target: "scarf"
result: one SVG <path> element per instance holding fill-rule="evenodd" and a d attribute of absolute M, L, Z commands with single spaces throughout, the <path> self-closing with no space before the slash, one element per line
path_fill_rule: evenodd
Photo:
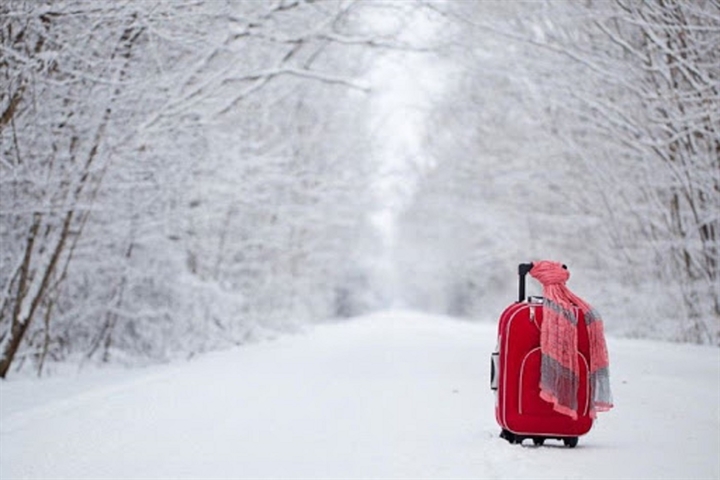
<path fill-rule="evenodd" d="M 576 308 L 583 312 L 589 340 L 589 350 L 590 416 L 595 419 L 597 412 L 606 411 L 613 407 L 609 381 L 609 358 L 604 336 L 603 323 L 599 314 L 588 304 L 569 290 L 565 284 L 569 277 L 569 271 L 559 263 L 548 261 L 535 262 L 529 273 L 543 285 L 543 322 L 541 328 L 541 364 L 540 397 L 553 404 L 555 410 L 574 419 L 578 417 L 578 395 L 580 368 L 576 352 L 578 343 L 577 328 L 578 318 Z"/>

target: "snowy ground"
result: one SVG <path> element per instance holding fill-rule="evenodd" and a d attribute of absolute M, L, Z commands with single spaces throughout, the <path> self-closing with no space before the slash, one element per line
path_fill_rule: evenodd
<path fill-rule="evenodd" d="M 386 312 L 338 324 L 321 325 L 304 333 L 261 344 L 213 354 L 191 361 L 134 371 L 106 371 L 38 380 L 16 377 L 0 383 L 0 478 L 111 479 L 312 478 L 481 478 L 485 479 L 562 478 L 585 479 L 665 478 L 716 479 L 720 478 L 720 349 L 609 338 L 616 409 L 603 415 L 575 450 L 551 443 L 543 447 L 510 445 L 499 438 L 494 418 L 494 398 L 488 387 L 489 355 L 495 344 L 494 325 L 469 323 L 408 312 Z"/>

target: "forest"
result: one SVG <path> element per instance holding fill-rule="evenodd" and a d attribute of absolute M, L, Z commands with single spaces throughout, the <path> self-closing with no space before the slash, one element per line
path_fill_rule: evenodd
<path fill-rule="evenodd" d="M 56 362 L 141 364 L 183 358 L 369 312 L 399 307 L 493 323 L 504 305 L 516 299 L 516 264 L 543 257 L 561 260 L 571 268 L 570 286 L 601 310 L 608 332 L 621 336 L 720 345 L 720 3 L 716 0 L 509 1 L 411 0 L 123 0 L 7 0 L 0 5 L 0 379 L 19 368 L 45 372 Z"/>

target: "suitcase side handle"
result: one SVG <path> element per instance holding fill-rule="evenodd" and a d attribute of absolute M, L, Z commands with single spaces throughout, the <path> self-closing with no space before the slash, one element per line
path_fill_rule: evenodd
<path fill-rule="evenodd" d="M 491 354 L 490 373 L 490 387 L 494 392 L 498 390 L 499 379 L 498 381 L 499 367 L 498 365 L 499 361 L 499 353 L 500 352 L 496 351 Z"/>

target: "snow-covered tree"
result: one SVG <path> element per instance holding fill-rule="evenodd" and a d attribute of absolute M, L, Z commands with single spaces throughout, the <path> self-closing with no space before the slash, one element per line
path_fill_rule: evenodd
<path fill-rule="evenodd" d="M 561 145 L 550 131 L 547 107 L 538 91 L 541 71 L 533 67 L 534 56 L 520 43 L 497 32 L 510 32 L 521 38 L 532 34 L 541 4 L 531 4 L 521 14 L 516 6 L 502 2 L 445 2 L 438 10 L 442 15 L 438 21 L 446 21 L 444 58 L 456 70 L 448 79 L 444 97 L 429 116 L 425 147 L 436 166 L 426 171 L 418 186 L 414 201 L 400 218 L 398 255 L 401 259 L 401 268 L 413 282 L 405 294 L 411 304 L 432 302 L 434 310 L 472 317 L 493 318 L 516 294 L 515 272 L 518 263 L 546 256 L 561 258 L 579 268 L 588 256 L 576 231 L 595 220 L 591 211 L 572 196 L 573 166 L 563 162 Z M 587 215 L 579 225 L 580 214 Z"/>
<path fill-rule="evenodd" d="M 72 355 L 102 359 L 185 355 L 262 335 L 264 329 L 287 327 L 285 319 L 330 316 L 347 311 L 349 288 L 356 289 L 361 262 L 354 250 L 356 241 L 372 237 L 367 234 L 368 166 L 364 145 L 363 103 L 370 90 L 361 80 L 371 51 L 392 45 L 398 28 L 367 22 L 370 9 L 397 15 L 403 11 L 386 2 L 276 0 L 267 2 L 197 1 L 131 1 L 109 4 L 78 0 L 12 1 L 0 7 L 2 54 L 0 197 L 0 377 L 18 356 L 40 361 Z"/>
<path fill-rule="evenodd" d="M 2 7 L 1 28 L 3 78 L 1 135 L 2 141 L 2 171 L 0 193 L 3 255 L 0 272 L 2 330 L 0 334 L 0 377 L 4 377 L 26 332 L 34 317 L 43 317 L 46 325 L 61 306 L 63 284 L 67 277 L 70 261 L 85 227 L 103 177 L 109 168 L 111 153 L 107 147 L 120 111 L 124 82 L 128 80 L 133 53 L 143 29 L 137 22 L 137 12 L 113 9 L 115 14 L 97 18 L 98 9 L 71 4 L 59 9 L 52 4 L 29 2 L 13 2 Z M 37 344 L 44 349 L 49 344 L 46 338 Z M 71 48 L 65 41 L 70 38 L 76 39 Z"/>
<path fill-rule="evenodd" d="M 463 75 L 439 111 L 438 124 L 452 141 L 433 139 L 436 163 L 481 164 L 471 176 L 439 171 L 428 178 L 454 178 L 447 190 L 458 199 L 471 183 L 484 193 L 473 201 L 475 216 L 494 227 L 478 228 L 449 207 L 432 219 L 443 224 L 458 222 L 457 233 L 478 239 L 503 238 L 502 247 L 489 257 L 516 263 L 527 258 L 552 257 L 568 262 L 574 271 L 589 271 L 579 290 L 596 293 L 610 309 L 610 325 L 626 332 L 699 342 L 717 342 L 720 323 L 717 307 L 720 290 L 718 279 L 719 144 L 717 127 L 720 29 L 717 2 L 621 1 L 613 2 L 538 2 L 518 7 L 507 2 L 445 2 L 434 9 L 461 34 L 447 43 L 455 49 L 449 51 L 463 68 Z M 613 275 L 624 288 L 615 290 L 603 278 Z M 437 245 L 453 254 L 456 235 L 448 242 Z M 488 290 L 478 288 L 475 294 L 483 299 Z M 420 189 L 417 206 L 426 202 Z"/>
<path fill-rule="evenodd" d="M 672 1 L 630 2 L 618 1 L 594 21 L 596 47 L 591 53 L 577 52 L 572 44 L 563 47 L 592 65 L 593 84 L 600 86 L 595 92 L 579 91 L 576 95 L 587 113 L 582 116 L 589 131 L 573 137 L 580 147 L 592 153 L 602 141 L 614 158 L 590 158 L 610 181 L 604 183 L 608 203 L 613 213 L 615 241 L 629 253 L 630 266 L 639 268 L 639 260 L 653 267 L 640 269 L 645 274 L 657 273 L 670 291 L 677 292 L 683 306 L 676 338 L 696 342 L 720 343 L 720 119 L 718 115 L 720 100 L 720 4 L 710 1 Z M 621 174 L 623 182 L 614 181 Z"/>

